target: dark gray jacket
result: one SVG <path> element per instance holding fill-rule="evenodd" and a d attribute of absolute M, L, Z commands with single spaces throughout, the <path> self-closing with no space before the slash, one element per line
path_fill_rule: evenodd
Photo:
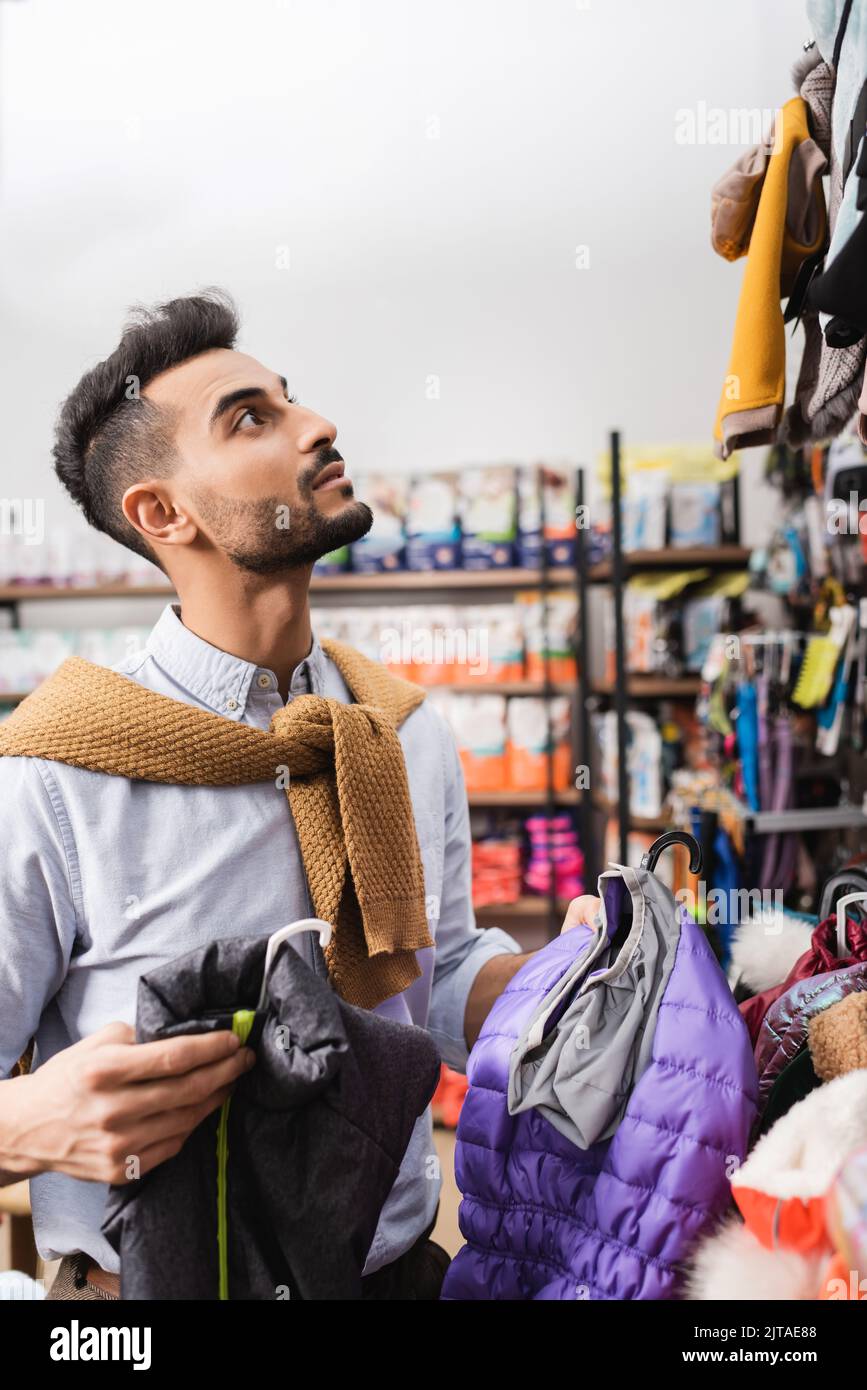
<path fill-rule="evenodd" d="M 439 1074 L 439 1057 L 427 1032 L 347 1005 L 286 943 L 279 951 L 269 974 L 267 1007 L 257 1013 L 248 1042 L 257 1055 L 256 1065 L 236 1083 L 228 1114 L 226 1176 L 228 1296 L 233 1299 L 360 1299 L 361 1273 L 382 1208 L 395 1179 L 416 1119 L 431 1098 Z M 103 1231 L 120 1256 L 123 1299 L 217 1299 L 218 1291 L 217 1111 L 193 1132 L 178 1155 L 136 1181 L 110 1188 Z M 218 940 L 141 978 L 139 986 L 136 1041 L 231 1028 L 235 1010 L 257 1008 L 268 938 Z"/>

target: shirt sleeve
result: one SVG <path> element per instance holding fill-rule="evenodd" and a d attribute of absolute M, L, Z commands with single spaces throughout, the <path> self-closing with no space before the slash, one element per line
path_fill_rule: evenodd
<path fill-rule="evenodd" d="M 428 1028 L 446 1063 L 458 1071 L 464 1072 L 469 1054 L 463 1029 L 467 1001 L 477 974 L 486 962 L 501 954 L 521 954 L 521 947 L 510 935 L 498 928 L 481 929 L 476 926 L 472 904 L 471 841 L 469 810 L 462 768 L 453 736 L 443 720 L 441 734 L 445 764 L 445 830 L 442 899 L 440 903 L 436 935 L 436 947 Z"/>
<path fill-rule="evenodd" d="M 76 932 L 76 916 L 72 890 L 74 853 L 63 806 L 52 777 L 43 775 L 37 759 L 0 757 L 0 801 L 2 824 L 0 847 L 0 1080 L 7 1078 L 38 1028 L 44 1008 L 59 990 L 67 972 Z"/>

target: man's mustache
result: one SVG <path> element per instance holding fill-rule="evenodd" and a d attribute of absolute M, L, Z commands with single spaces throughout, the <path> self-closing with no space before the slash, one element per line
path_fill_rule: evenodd
<path fill-rule="evenodd" d="M 322 446 L 316 453 L 314 458 L 309 465 L 299 472 L 298 478 L 299 490 L 306 492 L 311 491 L 317 477 L 327 466 L 335 462 L 342 462 L 343 458 L 340 452 L 332 446 Z"/>

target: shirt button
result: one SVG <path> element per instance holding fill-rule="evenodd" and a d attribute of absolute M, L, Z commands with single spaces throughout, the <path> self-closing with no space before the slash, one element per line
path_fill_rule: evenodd
<path fill-rule="evenodd" d="M 229 698 L 226 702 L 226 709 L 230 711 L 235 711 L 238 707 L 238 701 L 233 698 Z"/>
<path fill-rule="evenodd" d="M 257 683 L 260 688 L 265 689 L 270 688 L 271 684 L 271 679 L 269 675 L 265 673 L 261 673 L 257 678 Z"/>

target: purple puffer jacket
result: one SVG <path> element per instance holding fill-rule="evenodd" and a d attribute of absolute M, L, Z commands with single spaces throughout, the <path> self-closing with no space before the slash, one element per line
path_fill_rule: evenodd
<path fill-rule="evenodd" d="M 729 1175 L 746 1154 L 756 1107 L 757 1075 L 748 1033 L 724 978 L 701 930 L 684 914 L 674 965 L 659 1008 L 650 1064 L 637 1081 L 615 1134 L 582 1151 L 556 1130 L 535 1108 L 510 1117 L 507 1100 L 510 1053 L 537 1006 L 592 938 L 591 928 L 576 927 L 533 955 L 496 1001 L 468 1061 L 469 1085 L 457 1131 L 456 1174 L 461 1193 L 460 1226 L 466 1242 L 447 1272 L 442 1297 L 453 1300 L 665 1299 L 677 1296 L 681 1267 L 691 1244 L 725 1211 L 730 1201 Z"/>

